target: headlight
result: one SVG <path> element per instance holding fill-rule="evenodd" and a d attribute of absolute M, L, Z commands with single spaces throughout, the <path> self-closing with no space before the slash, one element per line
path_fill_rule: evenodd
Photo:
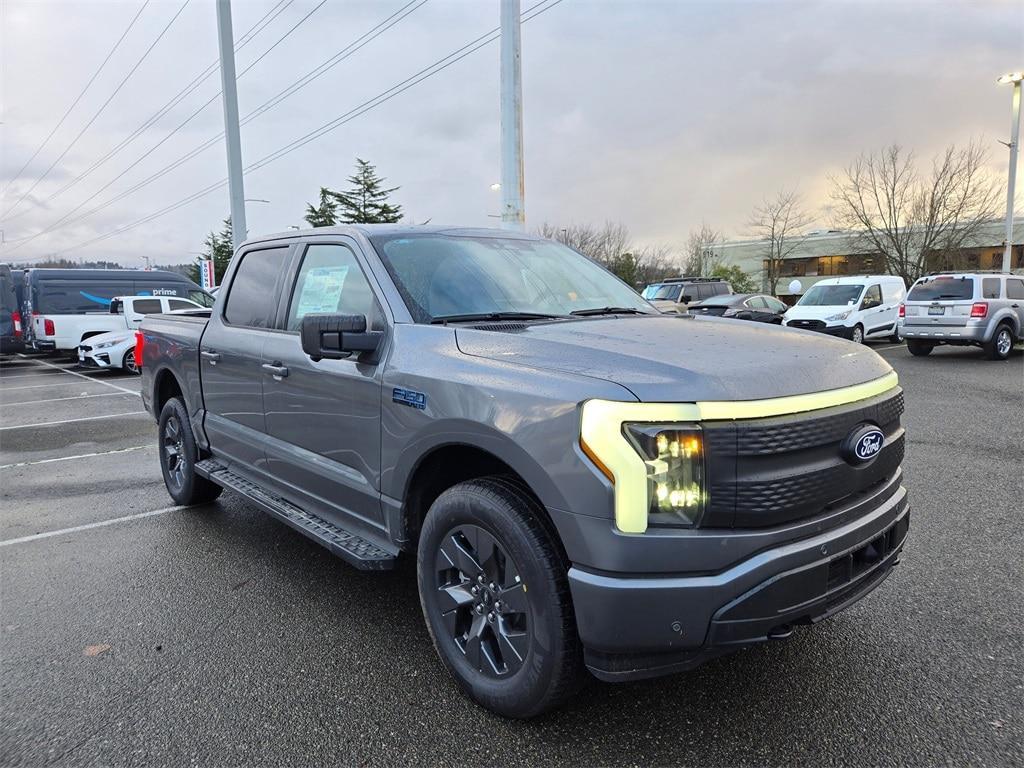
<path fill-rule="evenodd" d="M 738 314 L 739 310 L 732 308 L 727 308 L 722 315 L 725 317 L 730 317 L 734 316 Z"/>
<path fill-rule="evenodd" d="M 94 350 L 106 349 L 123 343 L 127 340 L 127 336 L 122 338 L 114 339 L 115 340 L 106 341 L 93 345 L 92 345 Z"/>
<path fill-rule="evenodd" d="M 827 321 L 841 321 L 847 319 L 851 313 L 851 309 L 846 311 L 829 316 L 824 319 Z"/>
<path fill-rule="evenodd" d="M 624 433 L 643 459 L 647 470 L 647 491 L 648 523 L 654 525 L 677 525 L 692 526 L 698 522 L 705 503 L 704 478 L 704 451 L 701 429 L 698 425 L 628 423 L 623 425 Z"/>
<path fill-rule="evenodd" d="M 615 526 L 624 533 L 643 533 L 651 525 L 691 526 L 696 524 L 709 501 L 705 484 L 704 443 L 698 422 L 702 420 L 700 407 L 693 403 L 644 403 L 611 401 L 595 399 L 584 402 L 581 409 L 580 449 L 613 486 Z"/>

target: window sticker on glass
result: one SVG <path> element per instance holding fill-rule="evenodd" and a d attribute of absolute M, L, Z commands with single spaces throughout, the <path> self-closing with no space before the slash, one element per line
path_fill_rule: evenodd
<path fill-rule="evenodd" d="M 312 269 L 307 273 L 298 302 L 297 315 L 301 317 L 310 313 L 333 313 L 338 311 L 339 301 L 349 265 L 319 267 Z"/>

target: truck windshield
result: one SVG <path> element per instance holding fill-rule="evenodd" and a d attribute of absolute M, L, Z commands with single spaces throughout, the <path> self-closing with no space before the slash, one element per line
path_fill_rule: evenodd
<path fill-rule="evenodd" d="M 974 283 L 973 278 L 967 278 L 947 276 L 943 276 L 914 285 L 907 297 L 907 301 L 931 301 L 944 299 L 961 300 L 968 300 L 973 298 L 974 290 Z"/>
<path fill-rule="evenodd" d="M 450 317 L 518 313 L 522 315 L 568 316 L 574 312 L 612 308 L 628 312 L 659 314 L 634 291 L 595 263 L 564 245 L 549 241 L 496 237 L 475 237 L 427 233 L 420 235 L 374 236 L 370 239 L 399 290 L 416 322 L 423 323 Z"/>
<path fill-rule="evenodd" d="M 656 284 L 645 287 L 642 296 L 649 301 L 656 300 L 662 300 L 677 301 L 682 289 L 682 284 Z"/>
<path fill-rule="evenodd" d="M 846 285 L 814 285 L 808 291 L 798 302 L 798 306 L 845 306 L 856 303 L 865 287 L 861 284 L 848 284 Z"/>

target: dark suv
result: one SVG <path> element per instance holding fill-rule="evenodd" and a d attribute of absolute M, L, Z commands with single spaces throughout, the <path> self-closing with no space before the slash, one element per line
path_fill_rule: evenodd
<path fill-rule="evenodd" d="M 663 312 L 685 312 L 689 304 L 717 296 L 733 293 L 730 282 L 717 278 L 680 277 L 667 279 L 661 282 L 648 285 L 642 292 L 642 296 Z"/>

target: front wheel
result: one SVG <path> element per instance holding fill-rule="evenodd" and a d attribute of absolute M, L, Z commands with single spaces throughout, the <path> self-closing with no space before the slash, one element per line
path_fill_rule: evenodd
<path fill-rule="evenodd" d="M 851 335 L 851 339 L 854 343 L 861 344 L 864 342 L 864 330 L 860 325 L 856 325 L 853 330 Z"/>
<path fill-rule="evenodd" d="M 999 326 L 996 331 L 991 340 L 983 345 L 984 351 L 989 359 L 998 360 L 1004 360 L 1008 359 L 1013 347 L 1013 335 L 1009 326 L 1004 324 Z"/>
<path fill-rule="evenodd" d="M 198 453 L 186 407 L 181 399 L 176 397 L 168 400 L 161 411 L 158 427 L 158 443 L 160 466 L 168 493 L 177 504 L 190 505 L 205 503 L 216 499 L 222 491 L 221 487 L 198 475 L 195 470 Z"/>
<path fill-rule="evenodd" d="M 553 537 L 542 522 L 543 511 L 533 497 L 519 485 L 505 478 L 493 477 L 459 483 L 441 494 L 431 507 L 423 524 L 418 549 L 418 584 L 425 621 L 440 659 L 466 696 L 499 715 L 516 718 L 531 718 L 559 705 L 575 691 L 582 678 L 582 654 L 575 627 L 566 564 Z"/>
<path fill-rule="evenodd" d="M 122 364 L 123 370 L 129 374 L 134 375 L 139 375 L 141 372 L 136 362 L 134 349 L 129 349 L 124 358 Z"/>

